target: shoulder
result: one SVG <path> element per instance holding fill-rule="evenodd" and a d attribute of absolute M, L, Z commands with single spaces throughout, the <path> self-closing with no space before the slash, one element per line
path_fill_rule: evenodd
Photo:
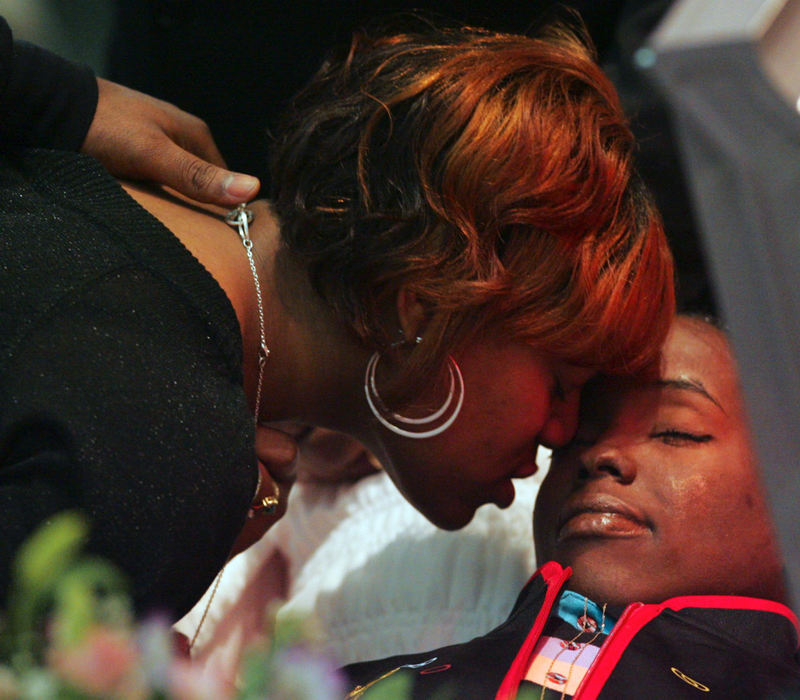
<path fill-rule="evenodd" d="M 772 602 L 733 596 L 691 596 L 671 599 L 660 605 L 642 605 L 619 622 L 624 627 L 618 632 L 616 628 L 607 642 L 602 666 L 592 669 L 592 682 L 603 681 L 603 697 L 639 697 L 644 690 L 658 697 L 696 697 L 692 693 L 713 691 L 721 697 L 777 697 L 787 688 L 800 688 L 800 666 L 797 661 L 797 632 L 794 621 Z"/>
<path fill-rule="evenodd" d="M 242 523 L 254 489 L 256 478 L 252 420 L 235 366 L 191 309 L 187 309 L 166 285 L 136 269 L 114 274 L 39 319 L 9 355 L 0 378 L 0 500 L 5 516 L 13 520 L 16 545 L 43 519 L 61 508 L 79 509 L 90 516 L 97 551 L 121 566 L 131 579 L 136 602 L 145 608 L 154 605 L 182 614 L 202 593 L 225 558 Z M 3 529 L 7 547 L 14 547 L 9 530 Z"/>

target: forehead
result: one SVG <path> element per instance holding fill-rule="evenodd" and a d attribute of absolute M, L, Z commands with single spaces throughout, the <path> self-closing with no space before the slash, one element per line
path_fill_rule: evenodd
<path fill-rule="evenodd" d="M 663 347 L 660 380 L 682 380 L 701 384 L 710 395 L 727 411 L 739 410 L 740 401 L 736 365 L 729 345 L 723 333 L 707 323 L 694 319 L 678 318 L 674 324 Z"/>
<path fill-rule="evenodd" d="M 742 408 L 735 362 L 727 341 L 723 333 L 705 322 L 693 319 L 679 318 L 674 323 L 662 349 L 662 355 L 658 378 L 651 380 L 619 379 L 605 379 L 597 383 L 587 392 L 586 411 L 587 417 L 611 403 L 617 404 L 623 399 L 635 399 L 646 395 L 652 397 L 654 388 L 666 388 L 715 403 L 730 416 L 737 416 Z"/>

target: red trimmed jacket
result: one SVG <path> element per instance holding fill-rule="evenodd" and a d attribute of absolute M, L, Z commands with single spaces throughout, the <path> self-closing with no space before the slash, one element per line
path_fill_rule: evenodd
<path fill-rule="evenodd" d="M 792 611 L 782 604 L 760 599 L 735 596 L 684 596 L 669 599 L 660 604 L 632 603 L 626 607 L 574 695 L 575 700 L 611 699 L 707 699 L 800 698 L 800 624 Z M 465 643 L 426 652 L 349 665 L 345 670 L 354 688 L 372 686 L 377 679 L 402 671 L 411 675 L 413 686 L 412 698 L 430 698 L 437 694 L 451 698 L 513 700 L 532 660 L 531 656 L 559 596 L 571 574 L 571 569 L 549 561 L 526 584 L 507 620 L 489 633 Z"/>

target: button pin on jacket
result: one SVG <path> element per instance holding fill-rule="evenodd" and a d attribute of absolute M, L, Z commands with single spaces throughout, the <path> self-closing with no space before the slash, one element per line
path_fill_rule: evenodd
<path fill-rule="evenodd" d="M 675 667 L 671 667 L 671 672 L 683 681 L 689 685 L 698 689 L 703 692 L 710 692 L 710 688 L 699 682 L 693 679 Z"/>
<path fill-rule="evenodd" d="M 587 632 L 592 633 L 596 632 L 598 628 L 598 624 L 596 620 L 585 614 L 577 618 L 577 621 L 583 631 Z"/>

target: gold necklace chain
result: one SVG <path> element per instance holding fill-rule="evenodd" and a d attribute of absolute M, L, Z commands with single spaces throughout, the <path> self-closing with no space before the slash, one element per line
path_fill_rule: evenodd
<path fill-rule="evenodd" d="M 191 652 L 204 623 L 212 602 L 219 586 L 221 579 L 227 564 L 227 560 L 215 578 L 212 590 L 208 601 L 204 608 L 201 618 L 189 643 L 189 652 Z"/>
<path fill-rule="evenodd" d="M 546 671 L 540 694 L 540 700 L 544 700 L 544 695 L 547 688 L 546 683 L 551 672 L 560 655 L 574 644 L 579 644 L 581 650 L 570 663 L 567 676 L 561 693 L 560 700 L 564 700 L 566 696 L 566 692 L 574 665 L 580 657 L 584 650 L 597 639 L 600 635 L 604 633 L 605 617 L 607 604 L 605 602 L 602 607 L 602 617 L 600 626 L 597 628 L 593 637 L 585 642 L 580 643 L 577 641 L 587 630 L 582 630 L 570 640 L 566 642 L 562 641 L 562 649 L 555 655 Z M 585 597 L 584 604 L 584 614 L 582 619 L 588 618 L 588 597 Z"/>

